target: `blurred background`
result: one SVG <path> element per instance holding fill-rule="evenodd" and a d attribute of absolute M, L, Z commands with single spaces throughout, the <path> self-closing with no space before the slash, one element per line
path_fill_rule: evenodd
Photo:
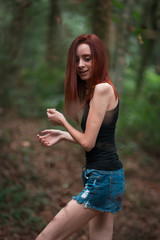
<path fill-rule="evenodd" d="M 58 0 L 0 0 L 0 122 L 1 126 L 0 137 L 0 239 L 10 240 L 33 239 L 71 197 L 81 191 L 81 167 L 84 163 L 84 155 L 82 149 L 71 144 L 63 143 L 50 148 L 45 148 L 37 142 L 36 135 L 40 130 L 53 127 L 48 123 L 46 115 L 46 108 L 54 107 L 63 112 L 64 102 L 64 82 L 68 49 L 73 40 L 79 35 L 86 33 L 94 33 L 102 39 L 108 55 L 109 71 L 112 80 L 116 87 L 120 97 L 120 113 L 116 136 L 117 142 L 117 149 L 124 165 L 126 176 L 126 192 L 122 214 L 115 215 L 115 223 L 114 239 L 121 240 L 143 240 L 158 239 L 160 232 L 159 226 L 160 222 L 159 216 L 160 212 L 159 202 L 160 192 L 160 173 L 159 169 L 160 147 L 160 18 L 160 1 L 154 0 L 71 0 L 66 1 Z M 69 239 L 88 239 L 88 231 L 87 226 Z M 80 127 L 71 121 L 78 129 Z"/>

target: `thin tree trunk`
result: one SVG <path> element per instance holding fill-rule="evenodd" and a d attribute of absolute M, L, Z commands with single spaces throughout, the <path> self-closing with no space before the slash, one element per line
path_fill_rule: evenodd
<path fill-rule="evenodd" d="M 54 65 L 52 64 L 58 61 L 57 48 L 57 44 L 59 40 L 59 26 L 57 25 L 61 24 L 60 9 L 59 11 L 58 1 L 52 0 L 49 1 L 50 10 L 48 18 L 48 25 L 47 38 L 46 42 L 47 46 L 46 53 L 46 58 L 48 65 Z"/>
<path fill-rule="evenodd" d="M 92 19 L 93 19 L 92 24 L 92 28 L 94 33 L 103 41 L 106 39 L 106 34 L 108 27 L 108 22 L 110 21 L 109 16 L 110 18 L 111 1 L 112 0 L 96 0 L 95 2 L 93 14 Z"/>
<path fill-rule="evenodd" d="M 92 19 L 92 25 L 93 33 L 97 35 L 103 42 L 107 52 L 108 56 L 108 60 L 110 59 L 110 33 L 111 27 L 110 29 L 111 19 L 111 14 L 112 4 L 111 0 L 96 0 L 95 2 L 93 14 Z M 108 64 L 110 67 L 110 61 L 108 61 Z"/>

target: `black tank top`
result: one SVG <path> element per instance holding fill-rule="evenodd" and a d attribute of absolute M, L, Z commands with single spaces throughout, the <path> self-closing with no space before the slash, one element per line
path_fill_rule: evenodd
<path fill-rule="evenodd" d="M 85 153 L 86 157 L 86 168 L 93 169 L 110 171 L 115 170 L 117 170 L 123 167 L 118 155 L 117 152 L 115 141 L 115 133 L 116 123 L 118 118 L 119 108 L 119 100 L 117 105 L 113 110 L 107 111 L 105 115 L 96 140 L 95 147 L 90 151 Z M 89 102 L 88 102 L 85 107 L 84 112 L 82 117 L 81 126 L 82 130 L 85 131 L 86 125 L 86 121 L 88 116 L 89 108 Z"/>

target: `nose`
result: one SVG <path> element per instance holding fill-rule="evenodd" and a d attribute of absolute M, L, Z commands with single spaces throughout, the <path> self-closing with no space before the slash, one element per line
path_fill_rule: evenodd
<path fill-rule="evenodd" d="M 84 67 L 84 63 L 83 59 L 79 59 L 78 65 L 80 68 Z"/>

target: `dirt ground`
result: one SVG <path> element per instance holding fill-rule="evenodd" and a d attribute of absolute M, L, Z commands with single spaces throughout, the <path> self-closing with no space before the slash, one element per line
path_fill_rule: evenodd
<path fill-rule="evenodd" d="M 80 192 L 82 188 L 81 175 L 81 169 L 84 164 L 84 154 L 81 148 L 73 144 L 64 142 L 53 147 L 44 147 L 37 141 L 36 134 L 41 130 L 51 126 L 44 120 L 33 120 L 18 118 L 11 115 L 7 115 L 1 118 L 0 143 L 1 148 L 0 159 L 1 164 L 0 169 L 1 173 L 0 178 L 1 191 L 0 198 L 0 240 L 29 240 L 34 239 L 41 230 L 66 203 L 76 194 Z M 160 235 L 160 177 L 159 170 L 160 164 L 158 160 L 148 155 L 138 147 L 131 151 L 127 151 L 127 144 L 125 150 L 120 152 L 120 156 L 123 163 L 126 177 L 126 193 L 124 199 L 122 211 L 115 215 L 114 230 L 113 240 L 158 240 Z M 86 226 L 68 239 L 70 240 L 88 240 L 88 227 Z M 42 220 L 42 226 L 39 222 L 38 218 Z M 35 217 L 31 220 L 30 215 Z M 13 190 L 15 186 L 17 187 L 15 191 Z"/>

